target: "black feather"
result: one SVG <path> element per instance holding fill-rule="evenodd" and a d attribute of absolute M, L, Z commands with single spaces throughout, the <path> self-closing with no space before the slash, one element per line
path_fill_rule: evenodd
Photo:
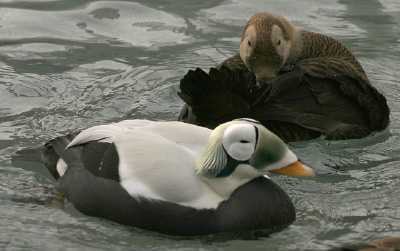
<path fill-rule="evenodd" d="M 232 70 L 224 66 L 220 68 L 211 68 L 207 78 L 204 71 L 197 69 L 186 74 L 181 82 L 181 91 L 186 97 L 181 99 L 191 101 L 186 103 L 178 119 L 185 122 L 213 128 L 220 124 L 236 118 L 245 117 L 256 119 L 286 141 L 306 140 L 324 135 L 329 139 L 343 139 L 364 137 L 374 131 L 386 128 L 389 122 L 389 110 L 385 97 L 381 94 L 366 80 L 360 77 L 340 74 L 335 68 L 330 68 L 311 60 L 306 60 L 290 67 L 285 67 L 279 76 L 275 79 L 258 85 L 253 74 L 242 68 Z M 191 89 L 196 89 L 196 91 L 187 92 Z"/>

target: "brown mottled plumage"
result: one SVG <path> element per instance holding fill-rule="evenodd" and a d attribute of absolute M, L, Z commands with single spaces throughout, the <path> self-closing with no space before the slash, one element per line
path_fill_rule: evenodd
<path fill-rule="evenodd" d="M 301 61 L 306 62 L 309 60 L 309 68 L 310 73 L 322 76 L 329 74 L 337 74 L 341 73 L 355 77 L 360 78 L 365 81 L 369 81 L 361 65 L 350 51 L 340 42 L 330 37 L 316 33 L 303 31 L 301 35 L 303 43 L 301 53 L 295 58 L 293 63 Z M 331 67 L 332 72 L 328 71 Z"/>
<path fill-rule="evenodd" d="M 351 52 L 340 42 L 328 36 L 322 34 L 300 30 L 283 17 L 277 16 L 267 13 L 260 13 L 255 15 L 249 20 L 244 29 L 241 40 L 241 44 L 245 38 L 246 31 L 249 27 L 254 26 L 257 34 L 256 46 L 254 54 L 261 54 L 268 58 L 280 57 L 278 56 L 270 38 L 272 35 L 272 27 L 276 25 L 282 30 L 283 35 L 283 39 L 291 41 L 289 52 L 285 64 L 295 64 L 300 61 L 311 59 L 315 65 L 325 66 L 327 62 L 330 66 L 322 68 L 319 74 L 326 74 L 325 68 L 334 67 L 337 74 L 341 72 L 345 74 L 349 74 L 368 79 L 362 67 Z M 313 66 L 313 72 L 318 72 L 317 68 Z M 270 62 L 265 62 L 264 65 L 269 66 Z M 222 64 L 228 63 L 229 59 Z M 282 68 L 282 64 L 278 70 Z M 267 61 L 272 60 L 267 58 Z"/>
<path fill-rule="evenodd" d="M 180 95 L 187 104 L 180 113 L 180 120 L 213 128 L 218 124 L 237 117 L 248 117 L 258 120 L 287 141 L 304 140 L 324 135 L 331 139 L 361 138 L 376 130 L 382 130 L 389 125 L 389 109 L 385 99 L 370 83 L 366 74 L 361 65 L 350 51 L 340 42 L 326 35 L 302 30 L 290 23 L 286 18 L 268 13 L 259 13 L 250 18 L 243 31 L 240 44 L 240 53 L 226 60 L 208 75 L 200 70 L 190 71 L 181 81 L 181 90 Z"/>
<path fill-rule="evenodd" d="M 287 63 L 288 65 L 297 63 L 301 61 L 303 64 L 307 65 L 306 70 L 314 75 L 324 77 L 328 74 L 333 76 L 341 73 L 363 79 L 364 81 L 369 81 L 361 65 L 350 51 L 340 42 L 330 37 L 313 32 L 301 31 L 301 51 L 290 59 Z M 239 54 L 225 60 L 219 67 L 225 66 L 232 70 L 247 70 L 247 68 Z M 329 71 L 330 67 L 333 70 Z"/>

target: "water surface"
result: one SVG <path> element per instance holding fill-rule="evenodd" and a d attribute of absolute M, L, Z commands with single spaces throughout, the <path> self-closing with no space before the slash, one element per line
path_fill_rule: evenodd
<path fill-rule="evenodd" d="M 149 0 L 127 1 L 53 0 L 0 0 L 0 249 L 9 250 L 260 250 L 324 250 L 337 245 L 400 234 L 400 120 L 400 88 L 399 84 L 400 36 L 400 3 L 396 0 L 365 0 L 243 1 L 237 0 L 221 1 Z M 144 118 L 162 120 L 175 119 L 182 104 L 176 93 L 180 79 L 188 69 L 213 66 L 238 51 L 241 29 L 250 15 L 262 10 L 284 15 L 306 29 L 327 34 L 343 41 L 359 58 L 374 85 L 387 96 L 392 113 L 390 129 L 360 140 L 328 142 L 321 139 L 291 145 L 301 158 L 316 168 L 320 175 L 310 180 L 276 176 L 272 177 L 291 195 L 297 209 L 297 221 L 287 229 L 268 238 L 224 240 L 216 240 L 211 237 L 187 239 L 173 238 L 82 215 L 69 206 L 64 210 L 49 206 L 47 202 L 52 197 L 54 181 L 44 172 L 38 172 L 37 168 L 28 162 L 21 169 L 11 162 L 11 154 L 22 148 L 39 146 L 47 140 L 70 131 L 108 122 L 129 118 Z"/>

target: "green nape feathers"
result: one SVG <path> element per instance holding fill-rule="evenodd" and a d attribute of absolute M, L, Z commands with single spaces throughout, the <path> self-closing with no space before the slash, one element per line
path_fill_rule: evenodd
<path fill-rule="evenodd" d="M 258 143 L 257 145 L 253 157 L 250 162 L 253 167 L 260 170 L 272 165 L 275 163 L 280 161 L 286 155 L 289 150 L 287 146 L 280 138 L 260 124 L 258 125 L 259 131 Z"/>
<path fill-rule="evenodd" d="M 233 122 L 229 122 L 220 125 L 213 130 L 209 138 L 208 144 L 201 156 L 198 160 L 196 164 L 196 172 L 200 175 L 211 178 L 214 177 L 219 177 L 219 174 L 227 167 L 228 161 L 228 157 L 223 147 L 222 140 L 225 129 Z"/>
<path fill-rule="evenodd" d="M 286 144 L 278 137 L 256 121 L 245 119 L 240 119 L 222 124 L 213 130 L 209 138 L 208 145 L 196 163 L 196 172 L 200 175 L 210 178 L 226 177 L 233 173 L 239 164 L 246 164 L 260 171 L 260 174 L 271 169 L 270 167 L 275 167 L 275 165 L 285 159 L 288 155 L 292 155 Z M 236 158 L 234 153 L 243 152 L 244 147 L 248 152 L 248 158 Z M 224 140 L 230 142 L 229 145 L 224 145 Z M 238 125 L 243 125 L 240 129 Z M 294 161 L 291 157 L 289 161 Z M 295 161 L 297 159 L 294 154 Z"/>

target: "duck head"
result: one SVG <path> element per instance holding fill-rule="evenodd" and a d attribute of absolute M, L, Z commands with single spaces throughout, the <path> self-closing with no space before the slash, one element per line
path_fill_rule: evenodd
<path fill-rule="evenodd" d="M 256 14 L 250 18 L 243 31 L 240 44 L 240 57 L 249 70 L 255 74 L 258 81 L 267 81 L 277 76 L 278 73 L 281 68 L 289 59 L 295 50 L 298 32 L 295 26 L 289 22 L 286 18 L 280 16 L 276 16 L 266 12 Z"/>
<path fill-rule="evenodd" d="M 226 194 L 232 191 L 239 186 L 259 176 L 270 174 L 269 172 L 294 176 L 314 176 L 314 170 L 300 162 L 296 156 L 281 139 L 258 122 L 250 119 L 240 119 L 222 124 L 213 130 L 209 139 L 209 143 L 196 164 L 197 172 L 200 176 L 205 177 L 207 181 L 212 187 L 216 187 L 220 194 Z M 223 192 L 218 186 L 223 187 L 224 180 L 233 187 Z"/>

